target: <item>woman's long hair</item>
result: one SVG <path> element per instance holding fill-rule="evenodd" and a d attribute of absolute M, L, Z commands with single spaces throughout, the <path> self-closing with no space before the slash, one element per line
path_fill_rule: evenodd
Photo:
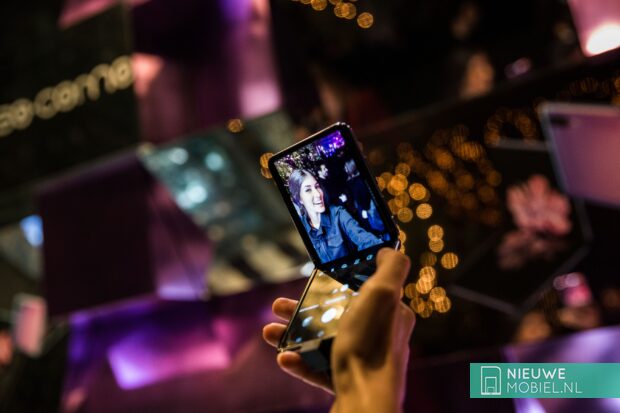
<path fill-rule="evenodd" d="M 300 195 L 301 186 L 303 181 L 307 176 L 312 176 L 316 181 L 316 178 L 313 173 L 305 169 L 295 169 L 291 174 L 288 179 L 288 186 L 292 199 L 294 203 L 302 214 L 306 215 L 306 212 L 305 208 L 301 202 Z"/>

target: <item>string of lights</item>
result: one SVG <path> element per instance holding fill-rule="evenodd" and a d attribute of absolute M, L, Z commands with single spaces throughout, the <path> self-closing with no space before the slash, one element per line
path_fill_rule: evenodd
<path fill-rule="evenodd" d="M 332 7 L 333 14 L 338 18 L 345 20 L 355 20 L 358 26 L 363 29 L 368 29 L 372 27 L 374 23 L 374 15 L 369 12 L 364 12 L 358 13 L 358 6 L 356 6 L 357 0 L 352 0 L 349 2 L 342 0 L 292 0 L 292 1 L 311 6 L 314 11 L 322 11 L 327 9 L 329 3 Z"/>

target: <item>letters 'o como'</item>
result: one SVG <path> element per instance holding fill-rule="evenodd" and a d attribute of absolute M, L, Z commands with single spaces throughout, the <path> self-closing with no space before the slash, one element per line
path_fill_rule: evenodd
<path fill-rule="evenodd" d="M 30 126 L 35 116 L 42 119 L 50 119 L 60 112 L 67 112 L 84 103 L 86 96 L 90 100 L 97 100 L 100 96 L 100 88 L 102 81 L 105 91 L 111 94 L 118 90 L 128 88 L 133 82 L 133 75 L 130 57 L 121 55 L 110 64 L 100 64 L 94 67 L 89 73 L 80 75 L 73 80 L 65 80 L 52 87 L 45 87 L 38 92 L 33 101 L 25 98 L 20 98 L 9 104 L 0 105 L 0 137 L 9 136 L 14 130 L 23 130 Z"/>

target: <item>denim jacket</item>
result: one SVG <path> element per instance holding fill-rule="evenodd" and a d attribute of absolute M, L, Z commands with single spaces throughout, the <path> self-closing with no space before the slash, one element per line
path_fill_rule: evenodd
<path fill-rule="evenodd" d="M 302 222 L 322 263 L 326 263 L 345 256 L 350 253 L 368 248 L 381 243 L 381 239 L 362 228 L 354 218 L 341 206 L 332 206 L 328 208 L 328 213 L 321 214 L 321 223 L 318 229 L 313 228 L 307 221 L 306 217 L 302 215 Z M 357 247 L 357 250 L 350 250 Z"/>

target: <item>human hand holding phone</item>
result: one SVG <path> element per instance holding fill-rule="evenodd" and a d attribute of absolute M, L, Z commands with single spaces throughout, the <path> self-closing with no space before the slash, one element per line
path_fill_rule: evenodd
<path fill-rule="evenodd" d="M 332 379 L 305 366 L 299 353 L 288 351 L 278 354 L 277 362 L 284 371 L 308 383 L 337 395 L 332 409 L 332 413 L 357 412 L 399 412 L 403 401 L 409 348 L 409 339 L 415 323 L 414 313 L 400 301 L 401 287 L 409 271 L 410 264 L 407 256 L 385 247 L 378 254 L 376 260 L 377 270 L 359 290 L 359 294 L 341 319 L 338 335 L 334 339 L 331 358 Z M 298 302 L 285 298 L 274 300 L 273 310 L 276 315 L 286 321 L 293 315 Z M 270 345 L 277 346 L 286 329 L 285 324 L 273 323 L 263 327 L 263 337 Z"/>

